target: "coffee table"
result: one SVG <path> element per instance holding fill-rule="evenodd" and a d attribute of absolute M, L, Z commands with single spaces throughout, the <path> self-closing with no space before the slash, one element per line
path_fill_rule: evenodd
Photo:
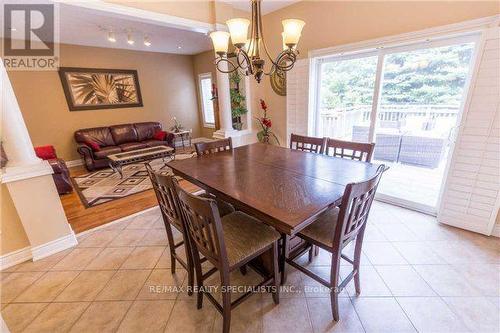
<path fill-rule="evenodd" d="M 120 178 L 124 178 L 123 177 L 122 167 L 125 165 L 142 162 L 145 162 L 160 158 L 161 158 L 165 161 L 165 157 L 172 157 L 174 154 L 174 149 L 171 147 L 163 146 L 154 147 L 139 149 L 133 151 L 114 154 L 108 156 L 109 162 L 108 162 L 110 167 L 114 172 L 118 172 L 120 174 Z"/>

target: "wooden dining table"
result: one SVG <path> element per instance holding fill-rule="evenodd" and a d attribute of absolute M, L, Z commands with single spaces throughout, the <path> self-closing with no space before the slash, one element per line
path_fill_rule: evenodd
<path fill-rule="evenodd" d="M 175 174 L 230 203 L 240 210 L 257 218 L 279 231 L 283 238 L 282 247 L 283 251 L 282 257 L 287 256 L 289 238 L 315 221 L 318 216 L 327 209 L 340 205 L 345 187 L 348 183 L 366 180 L 376 175 L 378 165 L 283 148 L 278 146 L 257 143 L 235 148 L 231 150 L 189 159 L 175 160 L 167 164 Z"/>

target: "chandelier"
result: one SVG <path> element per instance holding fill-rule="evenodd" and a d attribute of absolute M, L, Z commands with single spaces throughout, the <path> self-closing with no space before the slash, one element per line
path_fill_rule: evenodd
<path fill-rule="evenodd" d="M 282 21 L 283 29 L 282 35 L 283 49 L 274 60 L 270 55 L 265 42 L 263 34 L 261 10 L 261 0 L 251 0 L 252 12 L 252 21 L 242 18 L 237 18 L 226 21 L 230 33 L 223 31 L 215 31 L 210 34 L 216 55 L 215 63 L 217 70 L 223 73 L 231 73 L 238 70 L 243 74 L 247 76 L 253 75 L 258 83 L 262 80 L 263 75 L 275 75 L 284 76 L 285 72 L 292 69 L 299 53 L 296 47 L 300 38 L 302 29 L 305 24 L 304 21 L 296 19 L 286 19 Z M 267 73 L 264 69 L 265 61 L 261 55 L 261 51 L 264 51 L 272 66 Z M 235 49 L 234 52 L 228 54 L 229 36 Z M 250 25 L 250 39 L 248 39 L 248 29 Z M 235 58 L 231 61 L 229 58 Z"/>

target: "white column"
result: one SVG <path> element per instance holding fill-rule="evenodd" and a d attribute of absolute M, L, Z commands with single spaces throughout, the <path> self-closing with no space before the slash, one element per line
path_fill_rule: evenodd
<path fill-rule="evenodd" d="M 8 167 L 23 166 L 38 164 L 42 162 L 34 153 L 33 145 L 30 138 L 12 87 L 2 61 L 0 61 L 1 80 L 0 81 L 0 93 L 1 105 L 0 114 L 2 118 L 2 135 L 1 139 L 3 143 L 3 147 L 9 160 Z"/>
<path fill-rule="evenodd" d="M 33 146 L 7 73 L 0 57 L 0 114 L 2 122 L 0 127 L 2 131 L 1 136 L 6 155 L 9 160 L 1 178 L 2 183 L 6 185 L 31 246 L 33 260 L 37 260 L 76 245 L 77 240 L 68 222 L 55 186 L 52 176 L 53 171 L 48 162 L 40 159 L 35 155 Z"/>
<path fill-rule="evenodd" d="M 229 75 L 216 70 L 216 76 L 218 97 L 219 109 L 220 122 L 221 128 L 212 135 L 216 138 L 224 138 L 231 137 L 235 132 L 232 126 L 231 106 L 230 93 L 230 88 Z M 228 68 L 227 63 L 221 62 L 218 67 L 227 72 Z"/>

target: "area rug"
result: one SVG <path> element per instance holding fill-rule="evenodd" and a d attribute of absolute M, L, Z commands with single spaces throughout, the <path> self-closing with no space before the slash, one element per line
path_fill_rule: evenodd
<path fill-rule="evenodd" d="M 151 189 L 152 185 L 148 176 L 144 163 L 137 163 L 123 166 L 123 178 L 109 168 L 97 171 L 84 175 L 73 178 L 73 182 L 82 202 L 87 208 L 108 202 Z M 172 171 L 161 158 L 150 162 L 150 164 L 154 170 L 163 174 L 168 174 Z M 176 154 L 175 159 L 177 160 L 190 158 L 196 155 L 193 152 L 186 154 Z"/>

